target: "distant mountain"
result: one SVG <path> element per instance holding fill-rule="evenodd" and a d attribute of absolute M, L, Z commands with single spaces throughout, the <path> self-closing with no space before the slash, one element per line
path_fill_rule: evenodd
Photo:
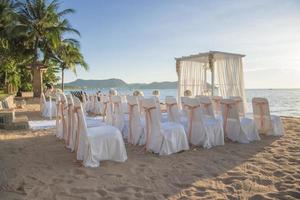
<path fill-rule="evenodd" d="M 96 80 L 88 80 L 78 79 L 72 82 L 66 83 L 65 82 L 65 87 L 68 88 L 118 88 L 139 89 L 176 89 L 177 87 L 177 81 L 171 82 L 166 81 L 164 82 L 155 82 L 147 84 L 148 83 L 135 83 L 129 84 L 120 79 L 116 79 Z"/>

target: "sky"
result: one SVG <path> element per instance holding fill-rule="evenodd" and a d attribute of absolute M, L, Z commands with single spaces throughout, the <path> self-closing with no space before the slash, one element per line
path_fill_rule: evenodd
<path fill-rule="evenodd" d="M 245 88 L 300 88 L 300 0 L 254 0 L 248 1 L 230 0 L 90 0 L 61 0 L 61 8 L 72 8 L 76 10 L 75 14 L 68 16 L 72 26 L 80 31 L 81 35 L 79 39 L 84 57 L 90 68 L 87 72 L 78 68 L 77 78 L 72 72 L 67 72 L 65 81 L 69 82 L 78 79 L 98 79 L 119 78 L 129 83 L 147 83 L 157 81 L 177 81 L 174 58 L 211 50 L 239 53 L 247 55 L 243 58 L 245 83 Z"/>

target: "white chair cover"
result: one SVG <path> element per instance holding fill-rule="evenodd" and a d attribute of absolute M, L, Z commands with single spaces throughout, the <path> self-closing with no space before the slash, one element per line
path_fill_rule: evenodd
<path fill-rule="evenodd" d="M 200 95 L 196 97 L 199 101 L 201 106 L 201 110 L 204 115 L 208 117 L 215 118 L 213 108 L 212 102 L 210 98 L 210 97 L 202 95 L 200 97 Z"/>
<path fill-rule="evenodd" d="M 53 116 L 56 116 L 56 105 L 54 101 L 53 103 L 50 95 L 50 100 L 48 101 L 47 102 L 44 94 L 45 93 L 41 93 L 40 104 L 40 110 L 43 117 L 47 117 L 51 119 L 52 119 Z"/>
<path fill-rule="evenodd" d="M 103 110 L 103 102 L 101 102 L 101 96 L 99 95 L 95 95 L 94 98 L 94 114 L 98 114 L 96 115 L 102 114 Z"/>
<path fill-rule="evenodd" d="M 245 117 L 245 109 L 244 105 L 243 98 L 239 96 L 230 96 L 230 100 L 231 99 L 235 100 L 238 106 L 239 116 L 241 117 Z"/>
<path fill-rule="evenodd" d="M 125 124 L 124 115 L 121 101 L 121 97 L 119 96 L 112 96 L 111 99 L 111 101 L 113 105 L 113 121 L 112 125 L 116 127 L 123 133 L 124 128 Z"/>
<path fill-rule="evenodd" d="M 180 117 L 180 115 L 177 102 L 176 98 L 171 96 L 167 96 L 165 100 L 166 103 L 166 107 L 168 115 L 168 120 L 171 122 L 179 123 L 181 122 Z"/>
<path fill-rule="evenodd" d="M 73 126 L 76 128 L 76 137 L 75 148 L 77 155 L 77 160 L 83 160 L 83 165 L 86 167 L 97 167 L 100 165 L 100 161 L 105 160 L 110 160 L 119 162 L 123 162 L 127 160 L 127 154 L 121 132 L 117 128 L 108 125 L 99 127 L 87 128 L 85 119 L 80 101 L 75 101 L 74 113 L 77 118 L 78 119 L 74 121 L 80 122 Z"/>
<path fill-rule="evenodd" d="M 66 95 L 62 93 L 61 95 L 60 93 L 61 105 L 60 103 L 61 107 L 62 122 L 63 126 L 63 138 L 66 142 L 67 141 L 68 125 L 68 101 Z"/>
<path fill-rule="evenodd" d="M 66 138 L 68 126 L 67 122 L 68 118 L 67 119 L 68 111 L 68 104 L 66 96 L 63 94 L 58 94 L 57 98 L 56 96 L 57 102 L 57 113 L 58 111 L 57 117 L 58 115 L 56 123 L 57 124 L 56 129 L 56 136 L 60 139 L 66 139 L 64 140 L 68 139 Z"/>
<path fill-rule="evenodd" d="M 126 95 L 122 95 L 121 98 L 122 105 L 122 109 L 123 113 L 128 114 L 128 108 L 127 99 Z"/>
<path fill-rule="evenodd" d="M 63 127 L 62 118 L 61 103 L 61 99 L 60 94 L 57 94 L 56 97 L 56 136 L 61 139 L 62 137 L 63 139 Z"/>
<path fill-rule="evenodd" d="M 104 100 L 104 104 L 105 108 L 104 110 L 105 114 L 105 118 L 104 119 L 105 123 L 109 125 L 113 125 L 113 103 L 111 101 L 111 97 L 106 97 Z"/>
<path fill-rule="evenodd" d="M 85 115 L 87 111 L 87 97 L 84 92 L 83 94 L 82 92 L 82 104 L 84 111 Z"/>
<path fill-rule="evenodd" d="M 72 143 L 72 138 L 74 119 L 74 110 L 73 112 L 74 108 L 74 103 L 73 98 L 71 94 L 67 94 L 69 95 L 66 95 L 68 104 L 68 108 L 67 121 L 67 129 L 66 140 L 66 144 L 67 148 L 68 148 L 72 149 L 72 145 L 74 145 L 70 143 Z"/>
<path fill-rule="evenodd" d="M 160 155 L 167 155 L 178 152 L 184 150 L 188 150 L 189 147 L 186 135 L 183 126 L 177 123 L 169 122 L 161 124 L 160 119 L 157 114 L 157 105 L 154 99 L 152 98 L 150 99 L 145 99 L 142 101 L 142 105 L 145 111 L 146 119 L 146 150 L 149 150 Z"/>
<path fill-rule="evenodd" d="M 223 121 L 224 131 L 226 136 L 233 141 L 235 141 L 241 143 L 248 143 L 255 140 L 260 140 L 257 129 L 255 126 L 254 121 L 248 118 L 244 118 L 240 119 L 239 115 L 239 111 L 238 104 L 235 100 L 231 99 L 224 99 L 221 101 L 222 109 Z"/>
<path fill-rule="evenodd" d="M 43 117 L 43 115 L 45 107 L 46 101 L 44 93 L 41 93 L 40 102 L 40 111 Z"/>
<path fill-rule="evenodd" d="M 213 110 L 215 111 L 215 115 L 221 115 L 222 113 L 221 106 L 221 102 L 223 98 L 220 96 L 212 96 Z"/>
<path fill-rule="evenodd" d="M 269 104 L 267 99 L 265 98 L 253 98 L 252 101 L 253 112 L 254 120 L 259 132 L 260 133 L 269 135 L 280 136 L 284 135 L 284 130 L 282 122 L 280 116 L 270 115 Z"/>
<path fill-rule="evenodd" d="M 189 110 L 189 115 L 188 119 L 189 123 L 188 127 L 189 127 L 188 135 L 189 137 L 189 141 L 194 145 L 199 145 L 204 147 L 205 148 L 210 148 L 214 146 L 223 145 L 224 145 L 224 134 L 221 123 L 217 120 L 213 118 L 210 118 L 204 117 L 199 100 L 200 99 L 194 98 L 187 98 L 185 104 Z"/>
<path fill-rule="evenodd" d="M 144 127 L 142 124 L 142 123 L 138 106 L 138 101 L 136 96 L 127 96 L 128 112 L 129 117 L 128 126 L 128 142 L 131 144 L 137 145 L 141 145 L 145 144 L 145 136 Z"/>

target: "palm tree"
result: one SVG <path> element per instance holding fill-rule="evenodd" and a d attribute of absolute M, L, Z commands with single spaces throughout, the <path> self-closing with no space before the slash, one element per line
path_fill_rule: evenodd
<path fill-rule="evenodd" d="M 56 51 L 55 58 L 57 62 L 58 62 L 61 69 L 62 76 L 61 79 L 62 81 L 61 86 L 62 91 L 64 91 L 64 73 L 65 69 L 70 70 L 76 74 L 76 67 L 79 66 L 83 67 L 86 70 L 88 70 L 88 66 L 86 62 L 85 63 L 84 58 L 79 49 L 79 45 L 77 41 L 72 39 L 64 39 L 58 47 Z"/>
<path fill-rule="evenodd" d="M 57 0 L 51 1 L 48 5 L 47 0 L 27 0 L 22 2 L 21 2 L 17 12 L 18 16 L 19 23 L 16 28 L 23 31 L 27 35 L 26 47 L 31 53 L 31 63 L 29 67 L 32 71 L 33 75 L 33 91 L 35 97 L 39 97 L 42 90 L 42 68 L 46 68 L 45 64 L 51 57 L 52 52 L 60 45 L 63 33 L 69 32 L 74 33 L 80 36 L 80 34 L 77 30 L 72 28 L 69 21 L 64 17 L 69 14 L 74 13 L 74 9 L 66 9 L 58 12 L 59 4 Z"/>

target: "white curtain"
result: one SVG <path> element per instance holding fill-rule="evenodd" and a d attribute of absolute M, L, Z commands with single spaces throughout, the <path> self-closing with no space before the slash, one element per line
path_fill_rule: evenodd
<path fill-rule="evenodd" d="M 180 101 L 180 97 L 184 96 L 184 91 L 189 90 L 191 91 L 193 96 L 203 94 L 207 88 L 206 87 L 206 70 L 205 63 L 189 61 L 180 61 L 180 66 L 178 72 L 179 81 L 178 82 L 178 101 Z"/>
<path fill-rule="evenodd" d="M 242 58 L 240 57 L 228 57 L 223 59 L 215 61 L 214 66 L 216 79 L 216 86 L 218 87 L 220 95 L 225 98 L 227 98 L 231 96 L 239 96 L 243 98 L 245 110 L 246 108 L 246 102 L 244 84 L 243 67 L 242 62 Z"/>

